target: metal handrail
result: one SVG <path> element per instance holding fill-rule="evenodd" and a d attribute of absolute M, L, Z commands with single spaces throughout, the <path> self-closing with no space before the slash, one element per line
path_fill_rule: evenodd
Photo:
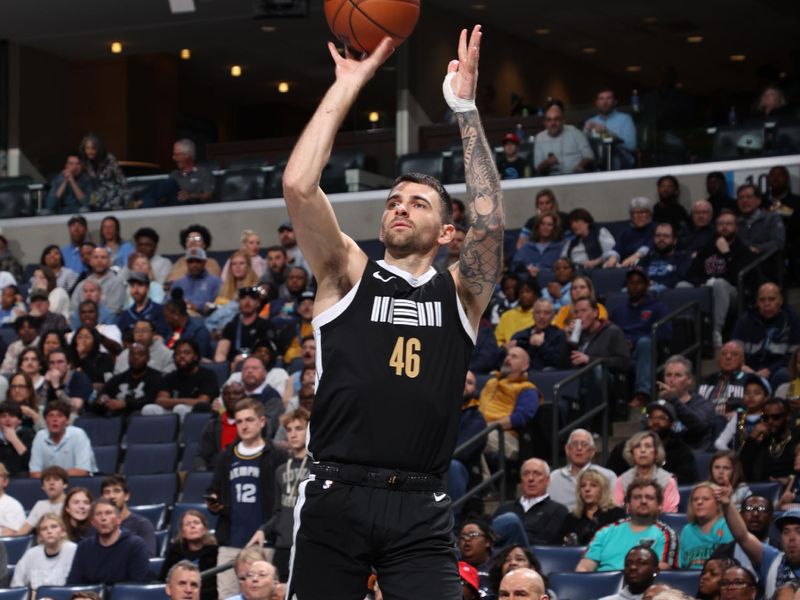
<path fill-rule="evenodd" d="M 454 456 L 480 440 L 487 437 L 492 431 L 497 430 L 499 438 L 498 443 L 498 452 L 499 468 L 487 478 L 474 487 L 466 491 L 466 493 L 452 503 L 452 508 L 456 509 L 463 505 L 469 499 L 504 477 L 506 472 L 505 442 L 504 437 L 505 433 L 501 423 L 495 423 L 490 425 L 464 442 L 455 449 Z M 505 502 L 505 485 L 501 483 L 499 487 L 499 496 L 500 502 Z"/>
<path fill-rule="evenodd" d="M 761 254 L 753 261 L 747 264 L 737 275 L 737 317 L 741 316 L 745 309 L 744 302 L 744 278 L 768 260 L 779 253 L 779 249 L 775 248 L 765 253 Z M 779 274 L 782 269 L 778 269 Z"/>
<path fill-rule="evenodd" d="M 683 356 L 687 355 L 693 352 L 696 354 L 694 363 L 695 381 L 699 381 L 702 358 L 702 345 L 700 320 L 701 310 L 699 301 L 691 301 L 672 311 L 653 324 L 651 332 L 651 339 L 652 341 L 650 363 L 651 361 L 651 399 L 656 399 L 658 396 L 657 381 L 657 376 L 662 368 L 658 366 L 658 361 L 657 342 L 659 329 L 682 314 L 691 310 L 695 312 L 693 321 L 695 342 L 678 353 Z"/>
<path fill-rule="evenodd" d="M 607 455 L 608 443 L 608 414 L 609 410 L 607 398 L 607 369 L 605 365 L 606 360 L 598 358 L 591 361 L 562 380 L 553 385 L 553 398 L 552 423 L 551 430 L 553 434 L 551 450 L 551 465 L 559 465 L 560 438 L 563 434 L 568 433 L 578 425 L 593 418 L 598 414 L 602 413 L 603 417 L 602 432 L 602 457 L 604 462 Z M 578 418 L 566 424 L 563 428 L 559 428 L 559 406 L 563 387 L 599 366 L 602 367 L 601 403 L 597 406 L 584 413 Z"/>

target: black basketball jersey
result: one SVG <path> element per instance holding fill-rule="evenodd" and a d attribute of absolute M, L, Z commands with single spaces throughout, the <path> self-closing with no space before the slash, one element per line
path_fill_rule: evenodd
<path fill-rule="evenodd" d="M 441 474 L 447 470 L 457 439 L 465 375 L 474 343 L 469 333 L 471 326 L 457 298 L 455 283 L 449 271 L 437 273 L 432 269 L 417 280 L 400 270 L 384 264 L 369 261 L 361 279 L 344 298 L 314 319 L 319 380 L 310 422 L 309 448 L 314 460 L 341 462 L 428 473 Z"/>

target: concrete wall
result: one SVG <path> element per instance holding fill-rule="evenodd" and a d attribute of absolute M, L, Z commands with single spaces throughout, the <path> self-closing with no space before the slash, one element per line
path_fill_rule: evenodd
<path fill-rule="evenodd" d="M 792 189 L 800 190 L 800 155 L 782 157 L 644 169 L 626 171 L 515 180 L 503 183 L 508 229 L 520 228 L 533 213 L 533 199 L 536 192 L 543 187 L 553 188 L 563 211 L 585 206 L 599 222 L 627 219 L 627 203 L 635 196 L 646 196 L 656 200 L 656 179 L 662 175 L 673 174 L 680 180 L 681 203 L 689 207 L 692 200 L 705 197 L 705 175 L 711 171 L 725 171 L 732 186 L 742 183 L 747 176 L 765 174 L 771 166 L 781 164 L 789 166 L 792 177 Z M 211 230 L 213 237 L 212 250 L 233 249 L 238 246 L 239 234 L 245 228 L 255 229 L 262 235 L 262 246 L 277 243 L 277 226 L 288 217 L 282 198 L 243 202 L 214 204 L 188 207 L 121 211 L 114 213 L 121 221 L 123 237 L 127 238 L 140 226 L 155 227 L 161 236 L 160 251 L 164 253 L 180 253 L 179 231 L 191 223 L 202 223 Z M 2 221 L 0 226 L 11 244 L 12 251 L 25 263 L 38 261 L 41 250 L 48 243 L 66 244 L 68 240 L 66 222 L 69 216 L 50 216 Z M 385 190 L 331 195 L 337 217 L 344 231 L 357 240 L 375 239 L 386 196 Z M 86 214 L 95 240 L 103 213 Z M 453 197 L 465 198 L 465 184 L 447 186 Z"/>

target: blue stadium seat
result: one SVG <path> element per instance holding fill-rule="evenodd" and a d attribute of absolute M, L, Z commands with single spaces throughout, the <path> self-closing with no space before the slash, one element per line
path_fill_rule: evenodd
<path fill-rule="evenodd" d="M 126 476 L 174 473 L 176 469 L 178 456 L 178 446 L 176 442 L 169 443 L 128 444 L 122 471 Z"/>
<path fill-rule="evenodd" d="M 156 584 L 117 584 L 112 587 L 110 593 L 109 600 L 164 600 L 165 595 L 163 582 Z"/>
<path fill-rule="evenodd" d="M 553 402 L 553 386 L 572 374 L 573 370 L 555 370 L 551 371 L 529 371 L 529 380 L 536 385 L 540 394 L 546 402 Z M 567 397 L 578 398 L 578 392 L 579 380 L 576 379 L 571 382 L 562 388 L 562 398 Z"/>
<path fill-rule="evenodd" d="M 549 587 L 556 593 L 559 598 L 576 600 L 581 599 L 598 598 L 609 595 L 616 594 L 622 587 L 622 574 L 619 570 L 610 572 L 579 573 L 569 572 L 553 573 L 548 576 Z"/>
<path fill-rule="evenodd" d="M 625 285 L 627 269 L 621 268 L 611 268 L 607 269 L 599 268 L 590 270 L 589 274 L 595 289 L 596 296 L 599 300 L 611 292 L 620 292 Z"/>
<path fill-rule="evenodd" d="M 688 516 L 684 513 L 662 513 L 659 517 L 660 520 L 674 530 L 679 536 L 684 526 L 688 524 Z"/>
<path fill-rule="evenodd" d="M 103 597 L 104 589 L 103 585 L 83 585 L 81 586 L 42 586 L 37 589 L 37 596 L 43 598 L 52 598 L 52 600 L 70 600 L 74 592 L 94 592 Z"/>
<path fill-rule="evenodd" d="M 36 479 L 24 477 L 16 477 L 10 479 L 8 487 L 6 489 L 6 493 L 20 502 L 28 513 L 37 501 L 48 498 L 42 489 L 42 483 L 40 479 Z"/>
<path fill-rule="evenodd" d="M 193 463 L 199 447 L 199 443 L 195 442 L 190 442 L 185 445 L 182 453 L 180 469 L 182 471 L 189 472 L 193 470 Z"/>
<path fill-rule="evenodd" d="M 27 600 L 29 597 L 29 592 L 28 588 L 22 587 L 18 588 L 10 588 L 0 589 L 0 600 Z M 0 202 L 2 202 L 2 198 L 0 195 Z"/>
<path fill-rule="evenodd" d="M 183 491 L 181 498 L 182 502 L 196 503 L 200 503 L 204 502 L 203 496 L 211 483 L 213 476 L 213 472 L 189 472 L 184 482 Z"/>
<path fill-rule="evenodd" d="M 200 412 L 196 413 L 193 412 L 186 415 L 181 426 L 180 443 L 196 443 L 200 441 L 202 432 L 205 426 L 212 417 L 212 413 L 209 412 L 205 413 Z"/>
<path fill-rule="evenodd" d="M 690 494 L 694 484 L 689 484 L 687 485 L 678 485 L 678 490 L 680 497 L 678 508 L 678 513 L 683 513 L 687 512 L 688 507 L 690 498 Z"/>
<path fill-rule="evenodd" d="M 214 372 L 217 378 L 217 382 L 220 388 L 221 388 L 230 375 L 230 366 L 228 362 L 213 362 L 209 363 L 204 363 L 203 366 L 208 369 Z"/>
<path fill-rule="evenodd" d="M 118 445 L 121 439 L 122 425 L 122 417 L 85 417 L 83 416 L 76 419 L 74 425 L 83 429 L 87 434 L 91 442 L 93 447 L 102 446 Z"/>
<path fill-rule="evenodd" d="M 177 437 L 179 424 L 179 417 L 175 414 L 167 414 L 163 415 L 143 416 L 134 416 L 129 419 L 126 434 L 126 439 L 128 446 L 139 444 L 157 444 L 176 441 Z"/>
<path fill-rule="evenodd" d="M 140 505 L 130 505 L 129 510 L 134 513 L 147 518 L 153 525 L 154 529 L 158 530 L 163 528 L 166 520 L 167 506 L 165 503 L 156 503 L 158 504 Z"/>
<path fill-rule="evenodd" d="M 165 556 L 166 551 L 170 540 L 169 533 L 169 529 L 160 529 L 155 531 L 156 545 L 157 556 L 161 557 Z"/>
<path fill-rule="evenodd" d="M 119 446 L 113 445 L 115 446 L 99 446 L 93 448 L 98 470 L 98 473 L 106 475 L 115 473 L 117 471 L 117 467 L 119 460 Z"/>
<path fill-rule="evenodd" d="M 679 308 L 690 302 L 698 302 L 702 313 L 710 315 L 712 312 L 713 297 L 711 288 L 707 286 L 698 287 L 667 289 L 663 290 L 659 298 L 671 311 Z"/>
<path fill-rule="evenodd" d="M 770 500 L 776 505 L 781 494 L 782 488 L 781 484 L 778 482 L 748 482 L 748 485 L 754 495 L 762 496 Z"/>
<path fill-rule="evenodd" d="M 163 556 L 159 557 L 151 557 L 149 560 L 149 572 L 151 579 L 155 580 L 159 580 L 161 570 L 163 566 L 165 560 Z"/>
<path fill-rule="evenodd" d="M 667 585 L 684 592 L 694 598 L 698 591 L 701 570 L 666 570 L 659 572 L 654 583 Z"/>
<path fill-rule="evenodd" d="M 569 572 L 574 570 L 586 550 L 586 546 L 568 546 L 564 547 L 554 546 L 531 546 L 530 551 L 536 556 L 540 563 L 542 570 L 545 575 L 558 572 Z"/>
<path fill-rule="evenodd" d="M 25 216 L 33 216 L 31 213 L 31 195 L 27 185 L 19 185 L 0 188 L 0 218 L 4 219 Z"/>
<path fill-rule="evenodd" d="M 174 536 L 178 533 L 181 516 L 189 509 L 197 510 L 205 515 L 210 529 L 216 528 L 217 516 L 211 513 L 204 502 L 193 503 L 191 502 L 177 502 L 173 507 L 170 523 L 170 536 Z"/>
<path fill-rule="evenodd" d="M 89 490 L 95 499 L 101 496 L 101 490 L 100 490 L 103 479 L 103 477 L 94 477 L 89 476 L 85 477 L 69 477 L 69 489 L 74 489 L 78 487 L 82 487 Z"/>
<path fill-rule="evenodd" d="M 176 501 L 178 490 L 178 477 L 177 473 L 141 475 L 132 475 L 127 478 L 130 494 L 130 503 L 136 505 L 149 505 L 162 503 L 168 506 L 172 505 Z"/>
<path fill-rule="evenodd" d="M 693 453 L 695 459 L 697 478 L 698 481 L 706 481 L 709 477 L 710 464 L 714 454 L 713 452 L 698 451 L 694 450 Z"/>
<path fill-rule="evenodd" d="M 24 536 L 16 536 L 0 537 L 0 541 L 5 547 L 8 565 L 15 565 L 26 551 L 31 547 L 33 540 L 33 535 L 26 535 Z"/>
<path fill-rule="evenodd" d="M 17 333 L 13 327 L 6 325 L 0 327 L 0 340 L 6 347 L 18 339 Z"/>
<path fill-rule="evenodd" d="M 616 291 L 614 292 L 608 292 L 605 297 L 603 303 L 610 315 L 613 310 L 625 304 L 628 300 L 628 292 Z"/>

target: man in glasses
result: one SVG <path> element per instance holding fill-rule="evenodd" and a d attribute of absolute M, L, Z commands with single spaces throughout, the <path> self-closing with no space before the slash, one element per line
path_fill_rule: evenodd
<path fill-rule="evenodd" d="M 229 600 L 271 600 L 276 594 L 278 575 L 276 569 L 267 559 L 262 549 L 257 547 L 251 547 L 242 551 L 237 558 L 235 566 L 236 575 L 239 582 L 240 592 L 239 596 L 234 596 Z M 279 593 L 278 597 L 283 597 L 283 593 Z"/>
<path fill-rule="evenodd" d="M 751 495 L 743 502 L 739 512 L 748 532 L 763 543 L 777 547 L 779 543 L 772 544 L 769 535 L 774 510 L 773 503 L 763 496 Z M 735 558 L 741 565 L 755 571 L 749 558 L 740 544 L 735 541 L 717 547 L 711 558 L 722 557 Z"/>
<path fill-rule="evenodd" d="M 214 358 L 215 362 L 231 362 L 231 368 L 249 355 L 257 340 L 266 339 L 274 341 L 276 336 L 275 330 L 269 321 L 258 316 L 261 308 L 262 292 L 260 286 L 249 286 L 238 289 L 239 313 L 224 326 L 222 333 L 222 337 L 217 346 Z"/>
<path fill-rule="evenodd" d="M 775 520 L 775 524 L 780 533 L 783 552 L 772 546 L 749 531 L 739 512 L 731 501 L 732 489 L 729 484 L 719 488 L 716 493 L 718 501 L 724 506 L 724 514 L 730 530 L 736 541 L 742 548 L 754 567 L 758 569 L 758 574 L 765 591 L 765 597 L 772 597 L 775 590 L 791 579 L 800 578 L 800 509 L 791 509 Z M 751 512 L 761 512 L 757 508 Z"/>
<path fill-rule="evenodd" d="M 764 405 L 762 419 L 766 428 L 766 435 L 758 435 L 758 431 L 753 432 L 757 435 L 750 435 L 739 452 L 746 481 L 769 481 L 775 479 L 788 483 L 788 477 L 794 473 L 794 451 L 800 439 L 798 434 L 791 426 L 789 409 L 785 400 L 770 398 Z"/>
<path fill-rule="evenodd" d="M 482 598 L 490 589 L 489 571 L 492 565 L 492 550 L 495 536 L 491 526 L 482 518 L 473 518 L 465 521 L 458 536 L 458 544 L 461 560 L 471 566 L 477 571 L 479 582 L 478 590 Z"/>
<path fill-rule="evenodd" d="M 567 464 L 563 467 L 554 471 L 551 475 L 548 491 L 551 500 L 566 506 L 568 510 L 573 511 L 576 504 L 576 489 L 578 477 L 584 470 L 591 468 L 603 475 L 609 482 L 609 489 L 613 489 L 616 479 L 616 475 L 613 471 L 592 463 L 596 450 L 594 439 L 591 433 L 584 429 L 576 429 L 571 432 L 566 444 L 565 449 Z"/>
<path fill-rule="evenodd" d="M 586 171 L 594 160 L 594 154 L 585 135 L 576 127 L 564 124 L 564 104 L 560 100 L 552 99 L 545 104 L 545 113 L 544 122 L 545 130 L 536 135 L 534 146 L 534 164 L 538 173 L 544 175 L 566 174 Z"/>

